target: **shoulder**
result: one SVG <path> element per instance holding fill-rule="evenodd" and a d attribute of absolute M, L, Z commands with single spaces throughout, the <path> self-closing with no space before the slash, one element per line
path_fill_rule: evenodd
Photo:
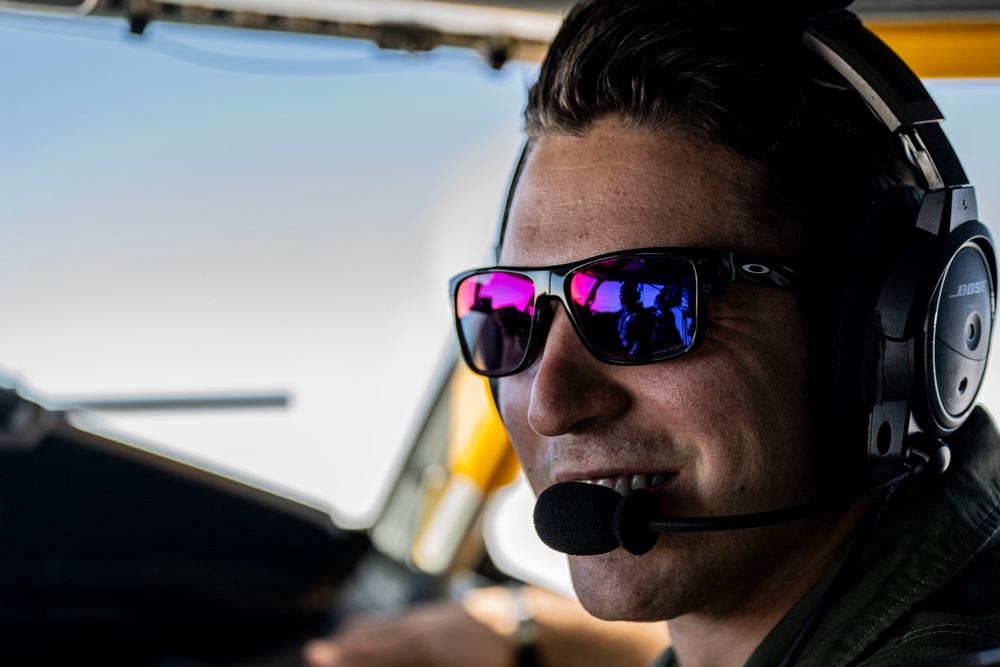
<path fill-rule="evenodd" d="M 994 537 L 989 546 L 983 550 L 945 584 L 906 614 L 861 664 L 870 666 L 911 665 L 922 662 L 941 660 L 979 651 L 1000 649 L 1000 535 Z"/>
<path fill-rule="evenodd" d="M 925 664 L 971 653 L 1000 648 L 1000 438 L 992 418 L 985 410 L 977 409 L 961 432 L 950 440 L 954 462 L 941 476 L 916 479 L 903 485 L 884 513 L 877 532 L 862 561 L 854 582 L 840 597 L 817 635 L 813 651 L 802 655 L 822 661 L 808 664 L 884 666 Z"/>

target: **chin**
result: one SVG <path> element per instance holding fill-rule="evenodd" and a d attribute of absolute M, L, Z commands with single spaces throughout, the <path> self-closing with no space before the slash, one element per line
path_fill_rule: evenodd
<path fill-rule="evenodd" d="M 675 577 L 665 576 L 664 563 L 652 553 L 637 557 L 619 548 L 612 552 L 595 556 L 570 556 L 569 560 L 574 589 L 582 605 L 591 615 L 603 620 L 614 621 L 634 621 L 643 622 L 667 620 L 683 613 L 683 587 L 675 584 L 679 581 Z"/>

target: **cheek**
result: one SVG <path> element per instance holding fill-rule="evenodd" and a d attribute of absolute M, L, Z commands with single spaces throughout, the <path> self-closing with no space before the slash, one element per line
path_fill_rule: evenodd
<path fill-rule="evenodd" d="M 712 342 L 687 360 L 664 364 L 657 377 L 649 377 L 642 385 L 643 403 L 651 407 L 650 417 L 658 415 L 677 437 L 691 445 L 699 486 L 723 486 L 735 492 L 762 485 L 762 480 L 776 477 L 771 473 L 776 461 L 787 462 L 799 470 L 799 463 L 804 465 L 811 440 L 804 356 L 790 351 L 778 354 L 748 354 L 747 350 Z"/>
<path fill-rule="evenodd" d="M 810 415 L 808 391 L 808 365 L 802 347 L 798 344 L 782 349 L 768 349 L 772 353 L 749 356 L 729 355 L 728 372 L 724 380 L 715 382 L 716 401 L 703 403 L 703 408 L 708 418 L 705 424 L 714 423 L 726 439 L 719 448 L 707 452 L 714 460 L 705 462 L 729 473 L 733 492 L 743 492 L 752 488 L 803 487 L 816 474 L 814 457 L 816 450 Z M 775 470 L 783 470 L 783 474 L 775 475 Z"/>

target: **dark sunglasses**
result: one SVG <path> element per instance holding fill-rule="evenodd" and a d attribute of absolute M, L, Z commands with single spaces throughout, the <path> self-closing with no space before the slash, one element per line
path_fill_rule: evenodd
<path fill-rule="evenodd" d="M 696 350 L 704 336 L 709 291 L 715 285 L 726 283 L 753 285 L 795 290 L 795 271 L 779 262 L 728 251 L 687 248 L 649 248 L 609 253 L 567 264 L 542 268 L 494 267 L 469 270 L 449 280 L 454 316 L 462 355 L 471 371 L 490 378 L 515 374 L 531 365 L 541 349 L 554 311 L 541 303 L 547 298 L 560 301 L 581 340 L 594 357 L 608 364 L 639 365 L 674 359 Z"/>

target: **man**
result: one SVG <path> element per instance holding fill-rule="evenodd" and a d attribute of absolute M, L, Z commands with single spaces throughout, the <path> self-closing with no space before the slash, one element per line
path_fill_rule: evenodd
<path fill-rule="evenodd" d="M 865 457 L 874 376 L 872 313 L 893 243 L 913 222 L 928 180 L 856 90 L 801 44 L 801 15 L 756 16 L 697 0 L 584 0 L 567 17 L 530 92 L 525 115 L 526 146 L 499 239 L 498 265 L 514 270 L 471 272 L 455 282 L 463 349 L 473 370 L 494 377 L 498 407 L 534 493 L 571 481 L 652 492 L 659 512 L 667 518 L 753 514 L 836 497 L 848 498 L 882 472 Z M 623 549 L 568 557 L 578 599 L 592 616 L 614 621 L 667 621 L 672 645 L 657 665 L 902 665 L 1000 646 L 1000 440 L 986 412 L 977 407 L 947 440 L 956 453 L 951 468 L 938 477 L 922 475 L 895 485 L 885 509 L 866 497 L 791 521 L 737 530 L 663 533 L 647 554 Z M 713 284 L 709 292 L 690 292 L 685 316 L 697 332 L 695 344 L 636 355 L 619 342 L 614 299 L 599 307 L 601 283 L 616 293 L 624 281 L 638 277 L 650 288 L 675 288 L 686 265 Z M 533 299 L 521 312 L 532 331 L 495 351 L 481 346 L 477 327 L 491 328 L 490 312 L 463 312 L 463 293 L 483 295 L 500 283 Z M 775 277 L 764 285 L 739 272 Z"/>

